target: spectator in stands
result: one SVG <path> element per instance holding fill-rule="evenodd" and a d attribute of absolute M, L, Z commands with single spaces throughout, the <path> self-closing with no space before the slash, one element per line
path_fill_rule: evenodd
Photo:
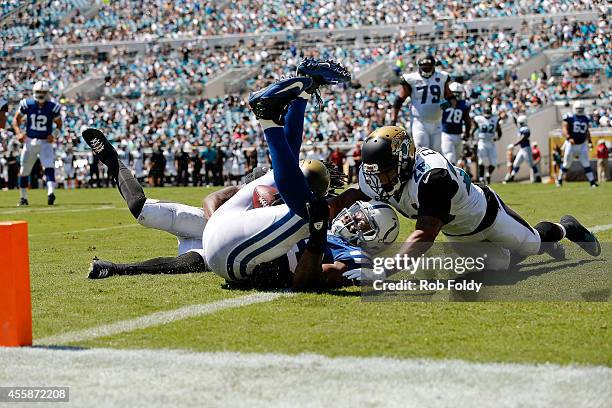
<path fill-rule="evenodd" d="M 353 151 L 352 156 L 353 160 L 353 164 L 349 170 L 349 182 L 358 183 L 358 172 L 362 162 L 362 158 L 361 143 L 357 143 Z"/>

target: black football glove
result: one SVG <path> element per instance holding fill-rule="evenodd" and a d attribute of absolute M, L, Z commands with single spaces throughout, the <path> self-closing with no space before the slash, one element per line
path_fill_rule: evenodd
<path fill-rule="evenodd" d="M 316 200 L 306 203 L 306 207 L 309 218 L 309 229 L 310 235 L 307 246 L 310 251 L 316 253 L 323 253 L 327 242 L 327 232 L 329 221 L 329 207 L 326 199 L 317 199 Z"/>

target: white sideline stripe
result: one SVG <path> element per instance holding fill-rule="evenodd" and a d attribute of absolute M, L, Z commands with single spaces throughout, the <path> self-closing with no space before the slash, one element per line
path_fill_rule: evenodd
<path fill-rule="evenodd" d="M 93 232 L 111 230 L 117 229 L 130 228 L 140 226 L 139 224 L 128 224 L 126 225 L 122 225 L 109 227 L 91 228 L 79 230 L 65 231 L 58 231 L 43 233 L 39 233 L 29 234 L 30 237 L 38 236 L 59 235 L 74 233 L 78 233 Z"/>
<path fill-rule="evenodd" d="M 61 209 L 47 208 L 25 209 L 20 209 L 0 211 L 0 214 L 24 214 L 47 213 L 67 213 L 86 212 L 90 211 L 113 210 L 125 210 L 122 208 L 111 206 L 99 206 L 97 207 L 90 207 L 78 209 Z"/>
<path fill-rule="evenodd" d="M 608 224 L 604 225 L 599 225 L 589 228 L 590 231 L 595 233 L 604 231 L 612 229 L 612 224 Z"/>
<path fill-rule="evenodd" d="M 333 358 L 312 354 L 288 355 L 227 352 L 203 353 L 175 350 L 124 350 L 104 349 L 70 350 L 32 348 L 0 348 L 0 384 L 25 386 L 58 385 L 70 387 L 70 404 L 80 407 L 121 407 L 130 406 L 163 407 L 167 406 L 220 407 L 244 406 L 251 407 L 473 407 L 583 407 L 608 406 L 612 398 L 612 368 L 599 366 L 563 366 L 552 364 L 476 363 L 457 360 L 448 360 L 340 357 Z"/>
<path fill-rule="evenodd" d="M 145 328 L 167 324 L 176 321 L 203 315 L 211 314 L 221 310 L 232 308 L 241 307 L 253 304 L 272 301 L 281 297 L 294 295 L 294 293 L 288 292 L 263 292 L 235 298 L 226 299 L 210 303 L 191 305 L 173 310 L 154 313 L 136 318 L 82 330 L 74 331 L 35 340 L 35 345 L 59 345 L 90 340 Z"/>

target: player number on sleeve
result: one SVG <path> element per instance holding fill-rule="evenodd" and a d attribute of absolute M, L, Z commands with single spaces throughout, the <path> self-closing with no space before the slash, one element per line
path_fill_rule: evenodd
<path fill-rule="evenodd" d="M 46 131 L 47 129 L 47 117 L 43 115 L 30 114 L 30 118 L 31 128 L 32 129 L 36 131 Z"/>

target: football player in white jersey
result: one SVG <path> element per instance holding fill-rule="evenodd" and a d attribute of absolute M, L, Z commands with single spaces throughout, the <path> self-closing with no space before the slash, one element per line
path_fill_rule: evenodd
<path fill-rule="evenodd" d="M 479 182 L 490 184 L 491 176 L 497 165 L 497 154 L 495 144 L 502 136 L 502 132 L 498 117 L 492 114 L 491 107 L 486 104 L 483 108 L 483 113 L 474 117 L 475 126 L 473 132 L 477 138 L 477 154 L 479 170 Z M 485 164 L 486 166 L 486 174 L 485 171 Z"/>
<path fill-rule="evenodd" d="M 378 129 L 369 136 L 362 148 L 363 163 L 360 171 L 359 190 L 350 189 L 338 196 L 331 206 L 333 215 L 339 207 L 348 205 L 351 201 L 362 200 L 366 197 L 387 202 L 406 217 L 416 219 L 415 229 L 401 249 L 400 255 L 418 257 L 429 249 L 441 231 L 452 244 L 457 243 L 489 242 L 495 244 L 496 251 L 488 259 L 490 269 L 506 269 L 525 256 L 546 252 L 556 258 L 564 257 L 565 250 L 558 242 L 564 237 L 575 242 L 593 257 L 602 252 L 597 238 L 573 217 L 568 215 L 562 217 L 559 223 L 540 222 L 534 228 L 507 206 L 495 192 L 488 187 L 480 187 L 471 183 L 469 176 L 462 170 L 454 166 L 441 154 L 426 148 L 415 149 L 414 142 L 402 127 L 387 126 Z M 466 246 L 456 245 L 458 251 L 464 250 Z"/>
<path fill-rule="evenodd" d="M 511 146 L 513 147 L 520 146 L 518 153 L 512 164 L 512 171 L 506 175 L 504 182 L 505 183 L 514 181 L 514 177 L 518 172 L 523 161 L 526 161 L 532 173 L 532 179 L 534 183 L 541 183 L 541 178 L 538 167 L 534 164 L 532 148 L 530 140 L 531 133 L 527 121 L 527 117 L 524 115 L 520 115 L 517 119 L 517 126 L 519 127 L 518 134 L 518 141 Z"/>
<path fill-rule="evenodd" d="M 427 147 L 437 151 L 441 151 L 441 121 L 442 111 L 450 106 L 452 100 L 456 99 L 449 87 L 449 75 L 445 72 L 435 70 L 436 61 L 432 55 L 425 55 L 417 60 L 418 71 L 406 74 L 402 76 L 397 98 L 394 102 L 391 120 L 394 126 L 397 122 L 398 114 L 405 100 L 410 97 L 410 114 L 411 119 L 410 124 L 411 133 L 417 147 Z"/>

